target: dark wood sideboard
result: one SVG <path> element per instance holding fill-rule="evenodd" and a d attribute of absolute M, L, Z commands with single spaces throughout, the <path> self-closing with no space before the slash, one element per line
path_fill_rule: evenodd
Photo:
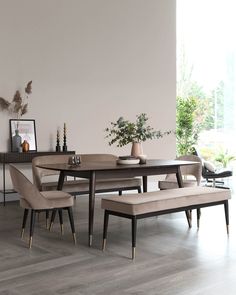
<path fill-rule="evenodd" d="M 33 158 L 35 157 L 49 155 L 64 155 L 66 154 L 71 155 L 75 154 L 75 151 L 59 152 L 48 151 L 45 151 L 41 152 L 24 152 L 20 153 L 16 152 L 0 152 L 0 163 L 2 164 L 3 170 L 3 188 L 0 192 L 3 196 L 3 203 L 5 207 L 6 198 L 6 194 L 15 192 L 13 191 L 15 190 L 6 190 L 6 164 L 15 163 L 31 163 Z"/>

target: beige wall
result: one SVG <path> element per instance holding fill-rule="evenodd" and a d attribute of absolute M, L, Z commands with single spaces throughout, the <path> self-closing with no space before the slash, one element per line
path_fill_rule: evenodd
<path fill-rule="evenodd" d="M 175 66 L 176 62 L 175 51 L 175 1 L 170 0 L 22 0 L 0 0 L 0 34 L 1 38 L 0 55 L 0 97 L 11 98 L 16 89 L 22 89 L 27 81 L 33 79 L 33 93 L 30 99 L 29 113 L 23 118 L 32 118 L 36 119 L 38 150 L 48 150 L 54 149 L 57 128 L 66 122 L 68 127 L 68 145 L 70 150 L 75 150 L 79 153 L 102 152 L 121 154 L 129 154 L 130 146 L 123 148 L 109 147 L 105 138 L 104 129 L 110 121 L 115 120 L 121 115 L 130 119 L 135 119 L 135 115 L 145 111 L 150 118 L 150 123 L 155 127 L 163 130 L 175 128 Z M 173 135 L 160 140 L 144 143 L 144 151 L 150 157 L 170 158 L 175 156 L 175 139 Z M 0 151 L 8 151 L 9 125 L 9 116 L 1 111 L 0 116 Z"/>

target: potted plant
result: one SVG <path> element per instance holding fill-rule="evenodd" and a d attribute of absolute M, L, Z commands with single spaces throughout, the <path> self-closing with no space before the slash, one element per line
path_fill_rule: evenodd
<path fill-rule="evenodd" d="M 152 139 L 157 139 L 163 137 L 163 136 L 172 133 L 169 131 L 163 133 L 159 130 L 156 130 L 147 124 L 148 120 L 149 120 L 147 114 L 142 113 L 136 116 L 137 117 L 135 122 L 131 122 L 121 117 L 115 122 L 111 122 L 111 127 L 104 130 L 108 133 L 106 138 L 109 138 L 109 145 L 115 144 L 119 147 L 125 146 L 130 143 L 132 143 L 131 155 L 136 157 L 143 153 L 142 149 L 142 145 L 141 143 L 147 140 Z"/>

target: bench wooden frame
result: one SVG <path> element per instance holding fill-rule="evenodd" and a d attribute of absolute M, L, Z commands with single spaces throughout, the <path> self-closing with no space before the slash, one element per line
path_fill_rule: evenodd
<path fill-rule="evenodd" d="M 226 224 L 227 234 L 229 234 L 229 217 L 228 200 L 223 200 L 221 201 L 213 202 L 194 205 L 176 208 L 165 210 L 153 212 L 149 212 L 144 214 L 134 215 L 108 210 L 106 209 L 104 213 L 104 217 L 103 238 L 103 244 L 102 248 L 104 252 L 105 249 L 107 237 L 109 215 L 112 215 L 126 218 L 131 219 L 132 223 L 132 259 L 136 258 L 135 257 L 136 242 L 137 224 L 137 220 L 140 219 L 166 214 L 179 212 L 183 211 L 188 212 L 191 210 L 196 209 L 197 211 L 197 223 L 199 228 L 200 213 L 200 209 L 206 207 L 214 206 L 219 205 L 224 205 L 225 216 Z"/>

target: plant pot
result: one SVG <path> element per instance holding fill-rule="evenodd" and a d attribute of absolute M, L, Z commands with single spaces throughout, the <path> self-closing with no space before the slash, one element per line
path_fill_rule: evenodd
<path fill-rule="evenodd" d="M 134 142 L 132 143 L 131 156 L 138 157 L 143 154 L 142 142 Z"/>

